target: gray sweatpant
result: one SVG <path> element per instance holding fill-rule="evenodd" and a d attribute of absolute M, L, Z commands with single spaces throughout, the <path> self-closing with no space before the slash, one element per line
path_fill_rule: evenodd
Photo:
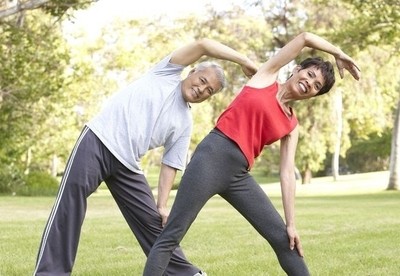
<path fill-rule="evenodd" d="M 310 275 L 303 259 L 296 250 L 290 250 L 288 237 L 284 221 L 261 188 L 247 171 L 247 161 L 237 145 L 217 130 L 213 130 L 198 146 L 182 178 L 167 224 L 154 245 L 148 257 L 144 272 L 144 276 L 153 276 L 162 275 L 170 259 L 172 252 L 181 241 L 199 212 L 208 200 L 217 193 L 226 200 L 243 215 L 260 234 L 267 240 L 274 250 L 283 269 L 289 275 Z"/>
<path fill-rule="evenodd" d="M 144 176 L 140 174 L 133 173 L 118 161 L 94 134 L 89 128 L 85 127 L 80 136 L 70 156 L 62 179 L 57 197 L 43 234 L 38 254 L 34 275 L 70 275 L 72 270 L 77 251 L 81 229 L 87 206 L 87 199 L 98 187 L 102 181 L 106 183 L 128 224 L 136 237 L 144 252 L 147 255 L 160 232 L 162 231 L 161 218 L 158 213 L 152 192 Z M 192 276 L 200 270 L 187 261 L 181 249 L 177 247 L 173 254 L 165 275 L 173 275 Z"/>

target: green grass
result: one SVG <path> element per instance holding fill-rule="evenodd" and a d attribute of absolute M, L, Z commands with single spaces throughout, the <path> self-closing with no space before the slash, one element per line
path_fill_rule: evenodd
<path fill-rule="evenodd" d="M 330 178 L 315 179 L 312 184 L 305 186 L 298 186 L 298 195 L 296 201 L 296 219 L 305 252 L 305 258 L 312 275 L 394 275 L 399 275 L 400 267 L 398 259 L 400 255 L 400 218 L 399 214 L 400 196 L 399 191 L 384 191 L 387 183 L 387 172 L 369 174 L 344 176 L 337 182 L 332 182 Z M 270 247 L 240 215 L 220 197 L 213 197 L 201 212 L 183 241 L 182 246 L 188 258 L 211 276 L 238 275 L 284 275 Z M 73 275 L 141 275 L 145 260 L 144 255 L 107 190 L 103 187 L 89 198 L 88 212 L 84 223 L 76 262 Z M 26 197 L 0 197 L 0 275 L 31 275 L 33 270 L 41 235 L 54 199 L 47 197 L 32 198 Z M 278 183 L 262 185 L 281 214 L 282 208 Z"/>

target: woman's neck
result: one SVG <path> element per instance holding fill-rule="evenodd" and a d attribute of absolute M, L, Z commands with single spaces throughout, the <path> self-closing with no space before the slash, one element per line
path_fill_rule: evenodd
<path fill-rule="evenodd" d="M 290 105 L 289 105 L 292 101 L 288 96 L 288 94 L 285 85 L 280 84 L 278 88 L 277 97 L 276 95 L 277 99 L 278 103 L 279 103 L 285 112 L 286 114 L 290 115 L 292 114 Z"/>

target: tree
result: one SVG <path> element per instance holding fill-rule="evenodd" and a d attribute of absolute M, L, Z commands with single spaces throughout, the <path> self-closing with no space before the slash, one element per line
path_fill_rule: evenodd
<path fill-rule="evenodd" d="M 394 124 L 392 140 L 390 160 L 390 172 L 389 183 L 387 189 L 390 190 L 399 190 L 400 172 L 400 133 L 400 99 L 398 102 L 396 114 Z"/>
<path fill-rule="evenodd" d="M 357 137 L 367 137 L 372 133 L 380 133 L 387 129 L 388 116 L 392 113 L 394 90 L 390 89 L 399 82 L 390 72 L 396 71 L 395 58 L 391 58 L 396 51 L 393 47 L 387 46 L 384 50 L 373 46 L 377 44 L 369 44 L 364 41 L 358 41 L 361 28 L 364 36 L 368 36 L 371 42 L 374 35 L 367 31 L 373 29 L 366 24 L 369 17 L 365 17 L 365 5 L 381 5 L 383 1 L 333 1 L 329 2 L 317 0 L 307 8 L 305 28 L 317 33 L 338 45 L 346 52 L 350 53 L 360 65 L 362 73 L 362 79 L 359 83 L 346 79 L 337 81 L 334 88 L 330 94 L 336 94 L 337 90 L 343 91 L 343 111 L 342 121 L 331 121 L 332 127 L 337 125 L 337 129 L 331 128 L 332 133 L 341 133 L 340 148 L 337 138 L 331 137 L 327 144 L 329 153 L 335 158 L 331 164 L 338 164 L 339 156 L 345 157 L 347 151 L 351 146 L 352 138 Z M 337 176 L 339 171 L 339 165 L 331 171 Z M 361 45 L 370 45 L 366 48 L 357 47 Z M 330 136 L 326 131 L 324 139 Z M 355 7 L 352 2 L 362 5 Z M 369 66 L 374 63 L 377 66 Z M 338 128 L 342 125 L 342 131 Z"/>
<path fill-rule="evenodd" d="M 56 128 L 46 128 L 45 124 L 55 113 L 59 106 L 66 102 L 68 95 L 61 93 L 69 81 L 65 74 L 69 61 L 69 54 L 58 23 L 67 10 L 82 7 L 90 2 L 54 0 L 50 1 L 12 1 L 2 0 L 0 4 L 0 34 L 2 38 L 0 46 L 0 181 L 0 191 L 7 192 L 13 190 L 13 185 L 22 183 L 23 172 L 28 173 L 32 162 L 35 158 L 33 149 L 40 144 L 44 137 L 55 133 Z M 43 144 L 41 152 L 61 144 L 53 143 Z"/>
<path fill-rule="evenodd" d="M 400 10 L 395 7 L 400 7 L 400 0 L 342 0 L 341 2 L 345 3 L 347 8 L 348 20 L 336 30 L 335 40 L 345 47 L 350 51 L 354 52 L 365 49 L 371 45 L 391 45 L 398 49 L 400 46 Z M 317 0 L 320 2 L 325 2 L 321 0 Z"/>
<path fill-rule="evenodd" d="M 19 0 L 14 1 L 4 0 L 0 0 L 0 20 L 8 17 L 15 14 L 21 14 L 24 12 L 29 10 L 40 9 L 40 8 L 49 13 L 55 16 L 62 16 L 67 10 L 72 9 L 77 9 L 82 8 L 93 2 L 98 0 L 89 1 L 91 0 L 84 1 L 74 0 L 62 1 L 64 0 L 25 0 L 27 1 Z"/>
<path fill-rule="evenodd" d="M 52 23 L 46 17 L 39 14 L 25 18 L 26 27 L 22 28 L 11 24 L 0 25 L 0 32 L 2 39 L 2 46 L 0 50 L 0 81 L 1 85 L 0 90 L 0 150 L 0 155 L 6 158 L 13 158 L 17 160 L 20 155 L 27 150 L 29 144 L 39 138 L 40 134 L 34 130 L 46 119 L 53 109 L 51 102 L 56 100 L 60 101 L 63 97 L 59 93 L 64 84 L 64 71 L 68 62 L 68 53 L 63 45 L 60 33 L 50 29 L 47 24 Z"/>
<path fill-rule="evenodd" d="M 343 0 L 354 7 L 353 11 L 356 11 L 357 16 L 347 22 L 346 26 L 337 38 L 346 42 L 350 47 L 364 49 L 372 45 L 392 45 L 394 55 L 398 57 L 400 45 L 400 9 L 396 8 L 400 6 L 400 0 Z M 393 129 L 393 140 L 390 162 L 390 176 L 388 189 L 398 189 L 399 164 L 400 148 L 397 143 L 400 134 L 398 130 L 400 124 L 397 114 Z M 352 43 L 348 38 L 350 33 L 353 41 L 356 39 L 357 43 Z M 396 113 L 399 114 L 399 105 L 398 104 Z M 397 101 L 400 101 L 397 91 Z"/>
<path fill-rule="evenodd" d="M 343 130 L 343 118 L 342 120 L 343 115 L 342 104 L 343 104 L 342 95 L 343 94 L 341 89 L 336 89 L 335 92 L 333 99 L 334 111 L 336 119 L 337 125 L 336 132 L 336 136 L 337 136 L 334 142 L 335 143 L 332 158 L 332 174 L 335 182 L 338 179 L 339 175 L 339 159 L 340 155 L 341 141 Z"/>

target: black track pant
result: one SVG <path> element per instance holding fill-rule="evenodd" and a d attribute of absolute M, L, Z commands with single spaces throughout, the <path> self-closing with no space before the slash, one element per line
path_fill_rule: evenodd
<path fill-rule="evenodd" d="M 226 200 L 243 215 L 260 234 L 267 240 L 274 250 L 283 269 L 289 275 L 310 275 L 303 259 L 296 250 L 290 250 L 288 237 L 284 221 L 261 188 L 247 171 L 247 161 L 237 145 L 217 130 L 213 130 L 198 146 L 184 174 L 166 226 L 154 245 L 148 257 L 144 272 L 144 276 L 153 276 L 162 275 L 170 259 L 171 254 L 181 241 L 201 209 L 212 196 L 218 194 Z"/>
<path fill-rule="evenodd" d="M 156 239 L 162 230 L 161 223 L 161 218 L 158 213 L 152 192 L 144 176 L 140 174 L 133 173 L 118 161 L 92 132 L 91 130 L 85 127 L 74 148 L 67 164 L 57 197 L 43 234 L 38 254 L 34 275 L 70 275 L 76 256 L 82 224 L 85 216 L 87 205 L 87 199 L 98 187 L 102 181 L 106 183 L 127 222 L 147 256 Z M 192 276 L 200 270 L 187 261 L 179 247 L 174 252 L 165 275 L 173 275 Z"/>

